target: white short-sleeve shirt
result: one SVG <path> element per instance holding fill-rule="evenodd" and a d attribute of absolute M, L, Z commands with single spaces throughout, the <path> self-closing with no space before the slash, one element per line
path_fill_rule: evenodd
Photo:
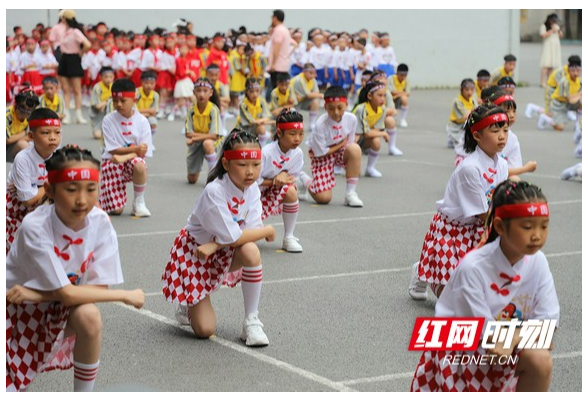
<path fill-rule="evenodd" d="M 192 214 L 188 217 L 187 230 L 199 245 L 214 241 L 222 245 L 234 243 L 240 238 L 243 229 L 258 228 L 264 227 L 261 220 L 262 208 L 260 199 L 261 195 L 257 182 L 242 191 L 234 184 L 226 173 L 222 178 L 218 178 L 206 185 L 203 192 L 197 200 Z"/>
<path fill-rule="evenodd" d="M 509 168 L 519 168 L 523 166 L 522 160 L 522 156 L 519 141 L 517 136 L 509 128 L 508 138 L 505 146 L 503 150 L 500 155 L 507 161 Z"/>
<path fill-rule="evenodd" d="M 495 187 L 508 178 L 508 166 L 506 161 L 498 155 L 493 158 L 489 157 L 480 147 L 476 147 L 475 151 L 463 160 L 454 171 L 446 187 L 444 198 L 436 202 L 437 210 L 446 216 L 451 220 L 455 220 L 463 224 L 473 224 L 477 215 L 488 212 L 489 203 Z"/>
<path fill-rule="evenodd" d="M 102 155 L 102 159 L 110 159 L 112 156 L 111 151 L 124 147 L 128 147 L 131 145 L 139 145 L 145 142 L 148 146 L 148 150 L 145 157 L 152 157 L 153 151 L 151 129 L 147 119 L 135 109 L 133 114 L 129 120 L 116 111 L 108 114 L 103 118 L 102 126 L 104 141 L 104 151 Z"/>
<path fill-rule="evenodd" d="M 307 147 L 313 152 L 315 157 L 320 157 L 324 155 L 328 152 L 330 147 L 346 140 L 350 143 L 355 143 L 355 134 L 357 127 L 357 119 L 355 115 L 349 112 L 345 112 L 340 122 L 336 122 L 329 118 L 327 113 L 323 114 L 318 118 L 315 129 L 309 136 L 306 142 Z"/>
<path fill-rule="evenodd" d="M 265 146 L 264 146 L 262 154 L 262 167 L 258 183 L 260 186 L 264 179 L 272 179 L 283 171 L 287 171 L 289 175 L 296 177 L 299 176 L 304 164 L 304 156 L 302 151 L 299 147 L 292 149 L 285 153 L 281 151 L 278 141 L 276 140 Z"/>
<path fill-rule="evenodd" d="M 113 285 L 122 283 L 123 279 L 116 234 L 108 216 L 105 212 L 96 207 L 87 215 L 84 228 L 78 231 L 74 231 L 64 225 L 56 214 L 54 205 L 42 205 L 24 218 L 6 260 L 6 289 L 10 288 L 17 284 L 36 290 L 47 291 L 60 289 L 70 284 Z"/>
<path fill-rule="evenodd" d="M 17 154 L 9 173 L 7 181 L 7 185 L 12 183 L 16 187 L 18 200 L 22 202 L 28 201 L 37 195 L 39 187 L 43 186 L 44 182 L 46 182 L 48 178 L 44 159 L 38 154 L 34 146 L 30 146 Z"/>
<path fill-rule="evenodd" d="M 436 304 L 435 317 L 484 317 L 488 321 L 517 319 L 521 320 L 536 319 L 559 319 L 560 309 L 552 275 L 545 255 L 540 251 L 533 255 L 525 256 L 514 265 L 510 264 L 500 247 L 500 237 L 494 241 L 470 252 L 462 259 Z"/>

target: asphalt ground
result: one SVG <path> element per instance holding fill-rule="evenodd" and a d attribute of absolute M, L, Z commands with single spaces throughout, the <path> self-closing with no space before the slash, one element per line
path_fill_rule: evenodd
<path fill-rule="evenodd" d="M 178 326 L 173 316 L 173 307 L 163 299 L 161 278 L 175 235 L 183 227 L 203 187 L 204 175 L 195 186 L 186 183 L 185 164 L 186 147 L 181 132 L 182 122 L 161 121 L 155 138 L 156 152 L 148 161 L 149 177 L 145 201 L 153 216 L 139 220 L 130 216 L 130 203 L 122 216 L 111 218 L 118 235 L 125 282 L 121 289 L 143 288 L 148 299 L 140 311 L 115 303 L 100 305 L 104 322 L 104 339 L 96 391 L 407 391 L 421 353 L 407 350 L 416 316 L 433 316 L 435 303 L 430 292 L 428 302 L 414 302 L 407 294 L 411 264 L 418 260 L 423 239 L 435 210 L 435 201 L 441 198 L 453 168 L 454 151 L 445 147 L 445 125 L 457 90 L 421 90 L 412 92 L 407 129 L 400 130 L 398 145 L 404 152 L 404 157 L 389 157 L 383 148 L 377 167 L 385 175 L 379 179 L 361 177 L 357 190 L 366 207 L 356 210 L 343 206 L 345 178 L 338 176 L 332 203 L 321 207 L 310 201 L 302 201 L 295 233 L 304 249 L 302 254 L 289 254 L 279 250 L 283 232 L 281 217 L 272 217 L 265 222 L 276 226 L 278 237 L 274 243 L 259 242 L 265 274 L 259 314 L 271 344 L 266 348 L 248 349 L 239 339 L 243 313 L 241 288 L 220 290 L 211 297 L 218 319 L 216 336 L 209 340 L 197 340 L 188 328 Z M 573 127 L 570 123 L 564 132 L 538 131 L 535 120 L 526 120 L 523 114 L 526 102 L 542 102 L 544 92 L 536 86 L 516 89 L 519 116 L 513 129 L 519 138 L 524 161 L 537 160 L 537 171 L 524 177 L 542 188 L 549 200 L 551 212 L 549 237 L 543 250 L 549 261 L 561 307 L 560 325 L 555 337 L 552 391 L 580 391 L 582 387 L 582 234 L 582 180 L 562 181 L 559 177 L 563 169 L 580 161 L 573 156 Z M 30 387 L 29 392 L 72 391 L 73 371 L 41 373 Z M 62 141 L 91 149 L 95 157 L 100 155 L 100 143 L 92 139 L 90 125 L 66 125 Z M 304 170 L 309 172 L 309 161 L 306 157 Z M 363 155 L 362 171 L 367 162 Z"/>

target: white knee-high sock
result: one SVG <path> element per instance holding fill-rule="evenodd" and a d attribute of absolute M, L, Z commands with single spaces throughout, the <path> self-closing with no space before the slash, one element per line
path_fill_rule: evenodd
<path fill-rule="evenodd" d="M 86 364 L 74 361 L 74 392 L 92 392 L 94 388 L 95 383 L 99 368 L 100 361 L 93 364 Z"/>
<path fill-rule="evenodd" d="M 299 178 L 300 180 L 306 188 L 308 188 L 312 182 L 312 178 L 305 172 L 303 170 L 300 174 Z"/>
<path fill-rule="evenodd" d="M 369 170 L 374 169 L 379 156 L 379 153 L 373 150 L 374 149 L 369 149 L 368 153 L 368 157 L 367 168 Z"/>
<path fill-rule="evenodd" d="M 260 299 L 262 284 L 262 265 L 248 267 L 250 266 L 242 266 L 242 280 L 241 282 L 244 301 L 245 313 L 245 317 L 249 316 L 252 313 L 257 312 Z"/>
<path fill-rule="evenodd" d="M 146 183 L 142 185 L 134 184 L 133 183 L 134 193 L 134 198 L 137 199 L 144 196 L 144 193 L 146 189 L 147 184 Z"/>
<path fill-rule="evenodd" d="M 217 157 L 216 153 L 214 153 L 210 155 L 206 154 L 205 157 L 206 160 L 208 165 L 209 170 L 212 170 L 215 166 L 217 162 Z"/>
<path fill-rule="evenodd" d="M 397 128 L 392 128 L 394 129 L 386 129 L 386 131 L 389 135 L 390 138 L 389 143 L 389 149 L 393 149 L 396 147 L 396 143 L 397 133 L 398 133 Z"/>
<path fill-rule="evenodd" d="M 283 203 L 282 217 L 284 224 L 284 237 L 292 237 L 294 232 L 296 222 L 299 210 L 299 202 L 297 199 L 296 202 L 290 203 Z"/>
<path fill-rule="evenodd" d="M 400 120 L 405 120 L 408 112 L 408 106 L 401 106 L 400 111 Z"/>

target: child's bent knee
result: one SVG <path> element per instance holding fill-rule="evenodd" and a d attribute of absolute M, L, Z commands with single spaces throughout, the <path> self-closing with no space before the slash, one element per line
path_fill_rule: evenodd
<path fill-rule="evenodd" d="M 102 331 L 102 319 L 101 314 L 99 310 L 95 304 L 85 304 L 77 307 L 74 313 L 75 324 L 77 333 L 83 332 L 89 335 L 93 336 L 100 335 Z"/>
<path fill-rule="evenodd" d="M 200 339 L 207 339 L 214 335 L 215 331 L 215 324 L 207 321 L 202 321 L 200 322 L 192 320 L 191 325 L 192 329 L 196 336 Z"/>
<path fill-rule="evenodd" d="M 240 254 L 243 261 L 244 265 L 249 266 L 255 266 L 261 264 L 261 256 L 260 251 L 257 245 L 253 242 L 249 242 L 242 245 L 239 249 Z"/>

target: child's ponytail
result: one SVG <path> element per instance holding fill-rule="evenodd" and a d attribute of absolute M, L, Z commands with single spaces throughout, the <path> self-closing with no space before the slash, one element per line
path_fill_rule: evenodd
<path fill-rule="evenodd" d="M 358 102 L 356 105 L 356 107 L 361 104 L 366 102 L 369 101 L 368 96 L 368 94 L 374 90 L 377 90 L 378 86 L 381 86 L 385 88 L 384 84 L 378 81 L 370 81 L 366 83 L 366 84 L 362 89 L 359 94 L 358 98 Z"/>

